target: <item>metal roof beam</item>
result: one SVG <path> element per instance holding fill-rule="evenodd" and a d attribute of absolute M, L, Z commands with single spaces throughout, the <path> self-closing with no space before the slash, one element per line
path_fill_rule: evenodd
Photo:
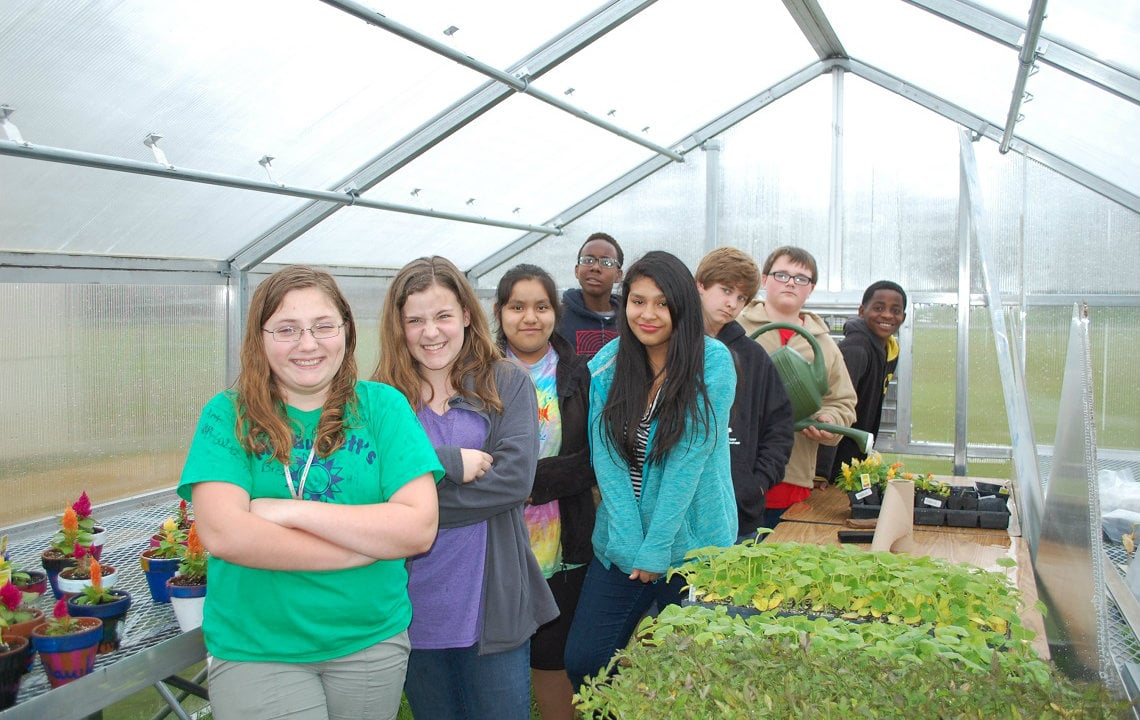
<path fill-rule="evenodd" d="M 852 59 L 835 61 L 854 74 L 927 108 L 950 120 L 971 130 L 976 134 L 1000 143 L 1003 131 L 985 119 L 928 92 L 862 62 Z M 1035 145 L 1016 139 L 1011 142 L 1011 149 L 1046 166 L 1072 180 L 1136 213 L 1140 213 L 1140 197 L 1093 174 Z"/>
<path fill-rule="evenodd" d="M 816 0 L 783 0 L 785 6 L 821 60 L 836 58 L 844 58 L 848 56 L 834 29 Z"/>
<path fill-rule="evenodd" d="M 1044 33 L 1042 37 L 1048 42 L 1040 50 L 1037 61 L 1060 70 L 1113 94 L 1126 101 L 1140 105 L 1140 77 L 1107 63 Z M 1017 49 L 1021 47 L 1021 37 L 1026 31 L 1021 25 L 980 8 L 957 0 L 903 0 L 913 5 L 1010 48 Z"/>
<path fill-rule="evenodd" d="M 365 192 L 512 95 L 514 90 L 497 82 L 491 81 L 461 99 L 335 184 L 336 189 L 353 185 Z M 605 6 L 545 44 L 510 68 L 509 72 L 514 72 L 524 67 L 528 68 L 532 77 L 538 77 L 652 4 L 656 0 L 619 0 Z M 255 266 L 333 214 L 339 207 L 321 203 L 312 203 L 293 214 L 236 253 L 232 260 L 236 267 L 247 268 Z"/>
<path fill-rule="evenodd" d="M 584 111 L 561 99 L 531 86 L 529 72 L 525 67 L 514 73 L 504 72 L 477 60 L 448 45 L 432 39 L 414 30 L 389 19 L 378 12 L 354 0 L 321 0 L 327 4 L 433 52 L 464 66 L 510 88 L 516 92 L 525 94 L 580 119 L 676 161 L 683 161 L 683 156 L 676 152 L 658 145 L 645 138 Z"/>
<path fill-rule="evenodd" d="M 193 169 L 66 149 L 0 140 L 0 155 L 5 155 L 165 178 L 321 201 L 339 205 L 348 205 L 497 227 L 550 234 L 560 234 L 560 229 L 438 211 L 360 198 L 358 191 L 337 192 L 304 188 Z"/>
<path fill-rule="evenodd" d="M 821 61 L 808 66 L 744 102 L 688 135 L 675 145 L 687 153 L 771 103 L 816 78 L 831 71 L 837 61 Z M 571 206 L 550 221 L 560 227 L 570 223 L 669 164 L 668 159 L 657 156 L 650 159 Z M 492 254 L 472 267 L 468 272 L 469 277 L 476 278 L 495 269 L 542 240 L 544 236 L 531 233 L 523 236 Z"/>

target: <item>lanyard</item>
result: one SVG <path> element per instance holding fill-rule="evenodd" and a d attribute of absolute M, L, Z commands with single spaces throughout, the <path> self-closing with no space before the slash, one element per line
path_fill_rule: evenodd
<path fill-rule="evenodd" d="M 294 499 L 303 499 L 302 495 L 309 470 L 315 454 L 315 443 L 314 446 L 310 451 L 307 461 L 302 472 L 299 484 L 299 488 L 294 489 L 293 479 L 288 465 L 283 465 L 285 478 L 291 494 Z"/>

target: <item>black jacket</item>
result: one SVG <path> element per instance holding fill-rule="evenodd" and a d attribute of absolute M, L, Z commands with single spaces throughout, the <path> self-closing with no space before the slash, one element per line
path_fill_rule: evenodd
<path fill-rule="evenodd" d="M 582 289 L 577 288 L 566 290 L 562 298 L 563 314 L 556 331 L 572 348 L 577 354 L 588 360 L 607 343 L 618 335 L 617 320 L 620 302 L 618 296 L 612 294 L 610 299 L 613 315 L 607 318 L 585 307 Z"/>
<path fill-rule="evenodd" d="M 864 319 L 854 318 L 847 321 L 844 326 L 845 337 L 838 344 L 857 395 L 856 419 L 852 427 L 867 431 L 877 435 L 880 428 L 883 402 L 887 385 L 897 366 L 898 360 L 897 355 L 889 361 L 883 341 L 871 332 Z M 836 447 L 828 479 L 833 479 L 840 474 L 842 463 L 866 456 L 852 439 L 844 437 Z"/>
<path fill-rule="evenodd" d="M 748 337 L 740 324 L 734 321 L 723 327 L 716 337 L 732 351 L 737 368 L 737 390 L 730 421 L 730 449 L 732 476 L 737 503 L 738 535 L 751 534 L 761 525 L 766 505 L 766 491 L 781 480 L 792 449 L 794 438 L 792 406 L 774 365 L 763 347 Z"/>
<path fill-rule="evenodd" d="M 595 518 L 594 487 L 597 481 L 590 461 L 587 426 L 588 420 L 590 375 L 585 359 L 577 355 L 566 341 L 555 332 L 549 340 L 560 358 L 555 372 L 562 426 L 562 444 L 558 456 L 539 459 L 531 497 L 532 504 L 539 505 L 557 499 L 559 504 L 563 561 L 569 565 L 588 563 L 593 556 L 591 540 Z"/>

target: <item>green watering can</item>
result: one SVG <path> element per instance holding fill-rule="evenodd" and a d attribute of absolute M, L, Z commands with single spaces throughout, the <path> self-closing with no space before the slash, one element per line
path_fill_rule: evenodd
<path fill-rule="evenodd" d="M 749 337 L 755 340 L 760 335 L 771 330 L 788 329 L 800 334 L 812 348 L 814 359 L 810 362 L 794 348 L 783 345 L 770 356 L 783 383 L 793 407 L 794 429 L 799 430 L 811 427 L 849 437 L 859 445 L 863 453 L 869 453 L 874 441 L 873 434 L 861 430 L 813 420 L 812 416 L 821 409 L 823 396 L 828 392 L 827 371 L 823 355 L 816 339 L 800 325 L 778 322 L 765 325 L 752 332 Z"/>

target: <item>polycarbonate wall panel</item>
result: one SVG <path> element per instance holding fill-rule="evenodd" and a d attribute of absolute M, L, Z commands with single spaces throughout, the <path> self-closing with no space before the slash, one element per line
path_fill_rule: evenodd
<path fill-rule="evenodd" d="M 828 76 L 814 80 L 749 117 L 721 135 L 719 198 L 717 244 L 735 246 L 751 254 L 761 266 L 771 250 L 783 245 L 796 245 L 809 250 L 818 260 L 822 279 L 831 271 L 826 268 L 832 147 L 831 134 L 832 78 Z"/>
<path fill-rule="evenodd" d="M 954 425 L 957 357 L 957 309 L 951 306 L 913 302 L 908 312 L 914 333 L 913 342 L 912 377 L 909 381 L 912 390 L 911 409 L 911 441 L 954 444 Z"/>
<path fill-rule="evenodd" d="M 1140 332 L 1140 307 L 1091 307 L 1088 311 L 1094 394 L 1093 399 L 1098 448 L 1140 450 L 1140 387 L 1135 380 L 1140 377 L 1140 358 L 1135 354 L 1136 339 Z M 1073 307 L 1062 305 L 1055 307 L 1028 307 L 1026 327 L 1027 335 L 1026 374 L 1030 408 L 1037 443 L 1051 445 L 1055 437 Z"/>
<path fill-rule="evenodd" d="M 1027 187 L 1026 194 L 1025 235 L 1026 252 L 1033 259 L 1025 281 L 1028 292 L 1047 294 L 1140 294 L 1140 216 L 1099 195 L 1072 182 L 1036 162 L 1026 164 Z"/>
<path fill-rule="evenodd" d="M 96 504 L 175 485 L 202 405 L 225 385 L 225 289 L 217 286 L 152 286 L 37 284 L 0 284 L 3 335 L 11 340 L 0 351 L 6 372 L 0 377 L 0 395 L 5 401 L 0 423 L 0 526 L 56 514 L 85 490 Z"/>
<path fill-rule="evenodd" d="M 843 190 L 842 289 L 859 291 L 878 279 L 894 279 L 909 291 L 956 291 L 958 268 L 957 213 L 959 189 L 958 127 L 912 102 L 848 74 L 844 84 Z"/>
<path fill-rule="evenodd" d="M 982 195 L 982 214 L 983 234 L 988 240 L 996 274 L 997 286 L 1005 302 L 1015 301 L 1021 296 L 1030 256 L 1026 252 L 1022 229 L 1025 209 L 1025 176 L 1026 158 L 1017 153 L 1000 154 L 998 143 L 983 139 L 972 143 Z M 979 294 L 986 292 L 976 244 L 971 246 L 971 271 L 970 284 L 971 292 Z"/>

